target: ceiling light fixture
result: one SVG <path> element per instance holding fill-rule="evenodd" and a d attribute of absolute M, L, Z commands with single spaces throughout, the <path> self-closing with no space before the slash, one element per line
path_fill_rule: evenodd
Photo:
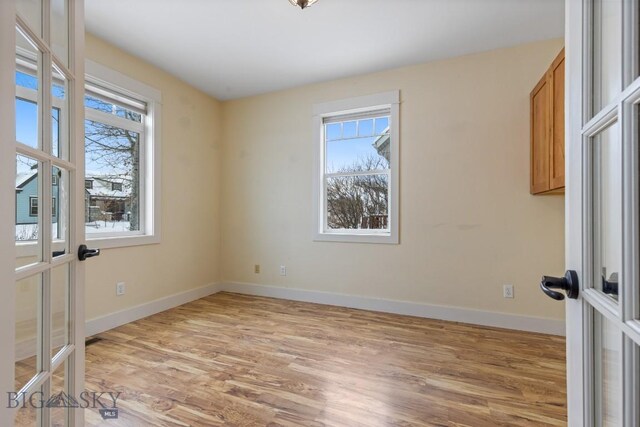
<path fill-rule="evenodd" d="M 289 0 L 292 5 L 297 6 L 298 6 L 302 9 L 304 9 L 312 5 L 318 1 L 319 0 Z"/>

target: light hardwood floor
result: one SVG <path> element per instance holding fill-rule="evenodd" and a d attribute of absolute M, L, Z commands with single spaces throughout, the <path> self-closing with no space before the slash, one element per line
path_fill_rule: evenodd
<path fill-rule="evenodd" d="M 86 348 L 87 389 L 95 391 L 121 391 L 119 420 L 104 422 L 96 411 L 87 410 L 87 425 L 124 426 L 206 426 L 225 425 L 248 426 L 501 426 L 566 425 L 564 339 L 559 337 L 327 306 L 226 293 L 220 293 L 126 325 L 99 335 L 101 341 Z"/>

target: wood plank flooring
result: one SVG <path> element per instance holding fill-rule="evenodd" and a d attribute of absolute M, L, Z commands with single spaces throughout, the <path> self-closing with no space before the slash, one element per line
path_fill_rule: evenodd
<path fill-rule="evenodd" d="M 120 391 L 119 420 L 103 421 L 95 409 L 86 411 L 87 425 L 122 426 L 463 426 L 566 426 L 564 339 L 559 337 L 327 306 L 226 293 L 220 293 L 126 325 L 99 335 L 103 340 L 88 347 L 86 358 L 86 388 L 92 391 Z"/>

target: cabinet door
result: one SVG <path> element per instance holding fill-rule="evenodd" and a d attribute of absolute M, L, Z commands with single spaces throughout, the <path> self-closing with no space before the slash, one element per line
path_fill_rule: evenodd
<path fill-rule="evenodd" d="M 565 83 L 565 73 L 564 48 L 553 62 L 551 67 L 552 113 L 552 133 L 550 153 L 550 190 L 564 188 L 565 184 L 565 146 L 564 142 L 565 126 L 564 103 Z"/>
<path fill-rule="evenodd" d="M 551 74 L 547 73 L 539 82 L 531 93 L 530 97 L 531 109 L 531 172 L 530 193 L 535 194 L 550 190 L 550 150 L 552 134 L 551 118 L 551 100 L 552 94 L 551 81 Z"/>

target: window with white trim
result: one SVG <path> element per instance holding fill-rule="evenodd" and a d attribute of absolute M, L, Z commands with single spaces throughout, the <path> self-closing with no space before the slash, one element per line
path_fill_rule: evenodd
<path fill-rule="evenodd" d="M 87 60 L 85 99 L 85 227 L 87 240 L 101 240 L 95 243 L 101 247 L 112 247 L 159 242 L 159 150 L 160 92 L 119 73 Z"/>
<path fill-rule="evenodd" d="M 30 196 L 29 199 L 29 216 L 32 217 L 37 217 L 38 215 L 38 198 L 35 196 Z M 57 217 L 57 200 L 54 196 L 52 199 L 52 214 L 54 218 Z"/>
<path fill-rule="evenodd" d="M 90 179 L 93 183 L 92 188 L 85 188 L 85 224 L 87 238 L 98 237 L 105 233 L 110 236 L 125 235 L 140 235 L 144 229 L 143 218 L 144 204 L 143 195 L 146 185 L 143 175 L 145 159 L 145 137 L 146 103 L 128 99 L 122 96 L 114 89 L 108 89 L 87 83 L 85 94 L 85 182 Z"/>
<path fill-rule="evenodd" d="M 29 199 L 30 212 L 30 216 L 35 217 L 39 216 L 38 215 L 38 198 L 34 196 L 30 196 Z"/>
<path fill-rule="evenodd" d="M 316 173 L 314 179 L 316 206 L 315 240 L 379 243 L 397 243 L 398 217 L 398 139 L 399 91 L 315 105 L 314 125 L 318 138 L 316 150 Z"/>

